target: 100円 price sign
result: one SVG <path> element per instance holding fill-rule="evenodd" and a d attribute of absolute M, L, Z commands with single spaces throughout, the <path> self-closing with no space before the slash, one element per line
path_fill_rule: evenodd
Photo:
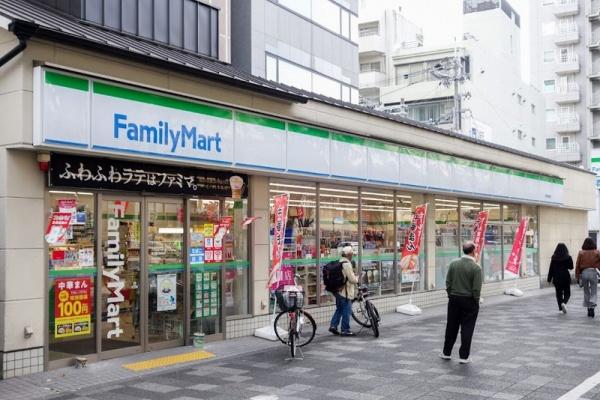
<path fill-rule="evenodd" d="M 54 287 L 55 296 L 54 307 L 55 324 L 54 334 L 55 338 L 60 338 L 72 336 L 91 334 L 91 293 L 92 283 L 91 278 L 62 278 L 56 279 Z"/>

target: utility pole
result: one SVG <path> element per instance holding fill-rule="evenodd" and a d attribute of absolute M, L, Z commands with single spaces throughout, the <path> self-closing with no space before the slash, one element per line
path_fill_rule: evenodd
<path fill-rule="evenodd" d="M 461 107 L 462 105 L 460 89 L 460 85 L 465 79 L 462 69 L 462 61 L 457 50 L 456 46 L 453 57 L 442 60 L 432 72 L 433 75 L 440 79 L 440 84 L 446 87 L 453 85 L 454 90 L 453 97 L 453 112 L 452 114 L 453 130 L 460 133 L 462 126 L 461 120 L 462 112 Z"/>

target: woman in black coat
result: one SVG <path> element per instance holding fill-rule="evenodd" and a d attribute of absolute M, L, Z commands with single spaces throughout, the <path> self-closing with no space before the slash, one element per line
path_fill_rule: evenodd
<path fill-rule="evenodd" d="M 573 269 L 573 262 L 572 258 L 569 254 L 567 247 L 564 243 L 559 243 L 557 246 L 551 259 L 547 281 L 553 283 L 555 287 L 557 301 L 560 312 L 567 314 L 566 305 L 570 297 L 570 291 L 571 277 L 569 271 Z"/>

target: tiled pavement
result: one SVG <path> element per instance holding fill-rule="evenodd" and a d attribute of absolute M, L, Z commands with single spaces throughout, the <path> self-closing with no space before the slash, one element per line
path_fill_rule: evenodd
<path fill-rule="evenodd" d="M 443 339 L 445 316 L 438 310 L 420 318 L 398 320 L 396 316 L 384 315 L 380 339 L 374 339 L 366 329 L 357 338 L 341 338 L 323 335 L 304 350 L 305 360 L 285 361 L 289 351 L 284 345 L 265 345 L 261 350 L 178 368 L 173 368 L 145 375 L 123 376 L 120 382 L 93 387 L 53 397 L 60 400 L 143 399 L 189 400 L 194 399 L 254 399 L 258 400 L 339 399 L 438 399 L 556 399 L 600 369 L 600 318 L 589 319 L 581 305 L 581 291 L 575 288 L 568 315 L 558 315 L 552 291 L 545 291 L 539 296 L 529 295 L 520 299 L 487 302 L 481 309 L 473 344 L 473 365 L 460 365 L 455 361 L 444 361 L 437 358 Z M 600 386 L 585 394 L 586 399 L 600 399 Z M 0 398 L 4 388 L 0 384 Z"/>

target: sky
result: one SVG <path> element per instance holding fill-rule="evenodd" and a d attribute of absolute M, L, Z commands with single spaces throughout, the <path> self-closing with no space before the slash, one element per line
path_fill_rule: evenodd
<path fill-rule="evenodd" d="M 370 0 L 369 7 L 391 8 L 402 7 L 402 14 L 407 18 L 423 29 L 425 45 L 451 44 L 455 36 L 459 38 L 462 36 L 462 0 Z M 525 81 L 529 81 L 529 41 L 528 0 L 509 0 L 509 2 L 521 17 L 521 48 L 522 74 Z"/>

